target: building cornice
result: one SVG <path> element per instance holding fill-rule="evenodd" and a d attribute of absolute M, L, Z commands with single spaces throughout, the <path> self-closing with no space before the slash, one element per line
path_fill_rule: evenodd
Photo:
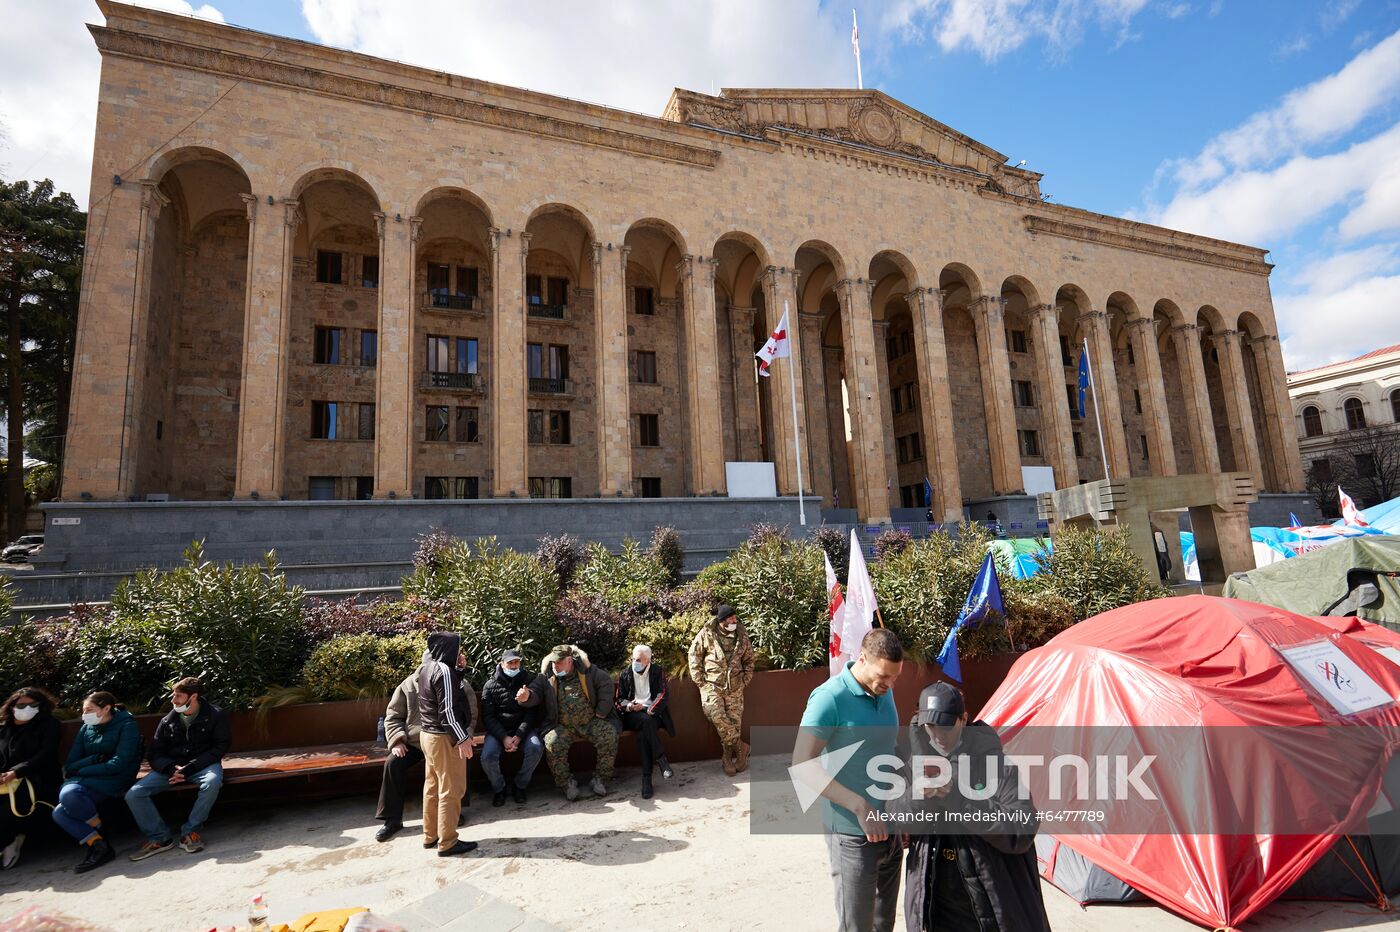
<path fill-rule="evenodd" d="M 704 168 L 714 168 L 720 159 L 719 150 L 623 129 L 521 109 L 420 88 L 378 82 L 348 74 L 317 69 L 303 63 L 293 64 L 225 49 L 191 45 L 168 38 L 114 28 L 89 25 L 101 54 L 196 70 L 241 80 L 291 88 L 325 96 L 414 112 L 599 147 Z"/>

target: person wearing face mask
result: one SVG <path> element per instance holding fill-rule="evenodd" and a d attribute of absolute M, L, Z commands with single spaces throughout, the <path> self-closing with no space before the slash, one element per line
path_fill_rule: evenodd
<path fill-rule="evenodd" d="M 715 610 L 713 618 L 698 632 L 689 649 L 688 665 L 691 678 L 700 689 L 703 711 L 717 730 L 722 747 L 722 766 L 727 775 L 732 776 L 747 769 L 749 746 L 742 741 L 741 728 L 745 690 L 753 675 L 755 653 L 747 634 L 732 607 L 720 604 Z"/>
<path fill-rule="evenodd" d="M 597 797 L 605 795 L 614 770 L 620 724 L 613 704 L 615 689 L 612 679 L 606 672 L 591 664 L 586 653 L 576 645 L 557 645 L 541 662 L 541 698 L 535 698 L 533 689 L 527 704 L 541 703 L 543 707 L 540 729 L 550 769 L 556 784 L 570 802 L 580 797 L 577 780 L 570 772 L 568 758 L 570 745 L 579 741 L 590 743 L 595 747 L 597 761 L 590 788 Z"/>
<path fill-rule="evenodd" d="M 84 858 L 75 869 L 76 873 L 85 873 L 114 860 L 115 852 L 102 834 L 102 822 L 96 807 L 105 800 L 123 794 L 133 784 L 141 762 L 141 738 L 135 718 L 119 705 L 111 692 L 99 691 L 86 696 L 82 704 L 82 722 L 64 765 L 66 780 L 61 787 L 53 816 L 54 822 L 85 848 Z"/>
<path fill-rule="evenodd" d="M 1037 827 L 1032 802 L 1020 799 L 1018 774 L 1004 761 L 1004 749 L 995 730 L 979 720 L 969 724 L 962 693 L 950 683 L 936 682 L 923 690 L 918 711 L 910 723 L 911 767 L 921 758 L 946 758 L 951 762 L 952 781 L 940 787 L 916 787 L 917 775 L 909 782 L 912 808 L 997 810 L 1020 815 L 1025 821 L 1007 819 L 1005 823 L 1019 826 L 1013 834 L 995 830 L 996 823 L 963 821 L 957 824 L 988 826 L 991 830 L 978 835 L 920 834 L 911 836 L 905 862 L 905 926 L 913 932 L 1050 932 L 1043 901 L 1034 844 Z M 998 767 L 996 793 L 984 802 L 961 798 L 958 786 L 980 789 L 988 786 L 990 766 Z"/>
<path fill-rule="evenodd" d="M 158 723 L 148 754 L 151 771 L 127 791 L 125 800 L 146 840 L 129 859 L 139 861 L 171 849 L 176 843 L 169 827 L 157 811 L 153 798 L 174 786 L 186 783 L 197 787 L 196 799 L 178 837 L 180 848 L 189 853 L 197 853 L 205 847 L 200 832 L 216 801 L 223 781 L 222 760 L 232 744 L 228 715 L 204 697 L 204 686 L 197 677 L 184 677 L 171 687 L 172 710 Z"/>
<path fill-rule="evenodd" d="M 526 803 L 528 786 L 536 768 L 544 754 L 544 745 L 539 734 L 541 708 L 538 704 L 527 707 L 521 703 L 529 700 L 531 678 L 524 675 L 522 656 L 518 650 L 508 649 L 503 652 L 493 675 L 487 679 L 482 688 L 482 720 L 486 733 L 480 762 L 493 788 L 493 806 L 502 806 L 506 798 L 506 780 L 501 770 L 502 753 L 520 751 L 523 759 L 510 787 L 516 804 Z"/>
<path fill-rule="evenodd" d="M 418 696 L 418 674 L 416 670 L 397 685 L 389 700 L 384 718 L 385 741 L 389 751 L 384 764 L 375 819 L 384 822 L 374 838 L 379 842 L 386 842 L 403 829 L 403 810 L 412 770 L 423 761 Z M 464 692 L 473 722 L 477 719 L 478 708 L 475 691 L 464 684 Z M 459 672 L 465 668 L 466 656 L 459 654 L 457 665 Z M 432 655 L 425 649 L 420 663 L 429 663 Z M 458 826 L 465 824 L 465 817 L 459 814 Z M 470 796 L 464 794 L 463 806 Z"/>
<path fill-rule="evenodd" d="M 636 732 L 642 771 L 642 798 L 648 799 L 653 797 L 652 771 L 654 764 L 659 763 L 663 778 L 669 779 L 674 773 L 660 739 L 659 728 L 664 728 L 673 738 L 676 733 L 668 705 L 667 685 L 664 671 L 652 661 L 652 650 L 649 645 L 639 644 L 633 650 L 630 666 L 617 680 L 614 705 L 621 718 L 622 728 Z"/>
<path fill-rule="evenodd" d="M 40 688 L 24 687 L 12 694 L 0 708 L 0 869 L 10 869 L 18 863 L 22 846 L 39 818 L 47 819 L 57 800 L 61 776 L 59 762 L 60 724 L 52 714 L 57 704 L 50 694 Z"/>

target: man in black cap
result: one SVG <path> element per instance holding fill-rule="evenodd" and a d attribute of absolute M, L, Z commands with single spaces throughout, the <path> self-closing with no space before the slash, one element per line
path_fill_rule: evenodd
<path fill-rule="evenodd" d="M 522 761 L 512 783 L 513 797 L 516 803 L 525 803 L 531 778 L 545 751 L 539 732 L 542 710 L 541 705 L 525 706 L 530 697 L 529 686 L 533 678 L 523 672 L 523 658 L 517 649 L 506 649 L 502 654 L 496 669 L 483 685 L 481 695 L 482 724 L 486 733 L 481 758 L 482 767 L 493 787 L 493 806 L 502 806 L 506 798 L 506 780 L 501 770 L 500 760 L 503 753 L 522 751 Z"/>
<path fill-rule="evenodd" d="M 699 630 L 690 647 L 688 655 L 689 671 L 701 694 L 702 709 L 717 731 L 722 748 L 722 765 L 726 775 L 733 776 L 748 768 L 749 745 L 743 741 L 741 731 L 745 690 L 754 673 L 755 652 L 735 610 L 729 605 L 716 606 L 713 618 Z"/>
<path fill-rule="evenodd" d="M 911 765 L 919 768 L 921 759 L 945 758 L 953 778 L 946 784 L 930 788 L 917 772 L 911 773 L 912 808 L 943 811 L 993 810 L 1003 815 L 998 822 L 962 821 L 947 824 L 989 827 L 985 835 L 950 834 L 938 822 L 928 821 L 928 833 L 911 836 L 906 858 L 905 923 L 909 932 L 1050 932 L 1044 907 L 1034 847 L 1037 826 L 1031 801 L 1019 799 L 1019 775 L 1005 763 L 1003 747 L 995 730 L 979 720 L 969 724 L 962 693 L 950 683 L 938 682 L 922 690 L 919 710 L 911 721 Z M 988 786 L 989 767 L 998 767 L 996 792 L 984 802 L 961 798 L 960 785 L 979 790 Z"/>

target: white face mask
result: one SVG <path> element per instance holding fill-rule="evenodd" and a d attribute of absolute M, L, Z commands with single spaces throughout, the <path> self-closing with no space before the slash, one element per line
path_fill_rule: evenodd
<path fill-rule="evenodd" d="M 723 624 L 723 627 L 726 632 L 733 632 L 737 630 L 737 622 L 735 623 L 727 623 Z"/>
<path fill-rule="evenodd" d="M 173 705 L 173 710 L 183 715 L 183 714 L 187 713 L 190 707 L 188 703 L 183 705 Z"/>
<path fill-rule="evenodd" d="M 13 714 L 16 721 L 23 722 L 27 722 L 35 718 L 39 712 L 38 706 L 31 706 L 27 707 L 17 707 L 13 709 Z"/>
<path fill-rule="evenodd" d="M 99 714 L 95 712 L 82 713 L 81 719 L 84 724 L 90 726 L 95 726 L 99 724 L 100 720 Z"/>
<path fill-rule="evenodd" d="M 520 673 L 520 667 L 511 668 L 503 666 L 501 671 L 507 676 L 512 678 L 516 676 Z"/>

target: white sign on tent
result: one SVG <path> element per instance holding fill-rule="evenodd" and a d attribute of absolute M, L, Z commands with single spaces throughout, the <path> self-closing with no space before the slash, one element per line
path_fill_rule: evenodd
<path fill-rule="evenodd" d="M 1297 674 L 1324 696 L 1335 710 L 1347 716 L 1392 703 L 1394 699 L 1335 644 L 1328 639 L 1280 650 L 1281 654 Z"/>

